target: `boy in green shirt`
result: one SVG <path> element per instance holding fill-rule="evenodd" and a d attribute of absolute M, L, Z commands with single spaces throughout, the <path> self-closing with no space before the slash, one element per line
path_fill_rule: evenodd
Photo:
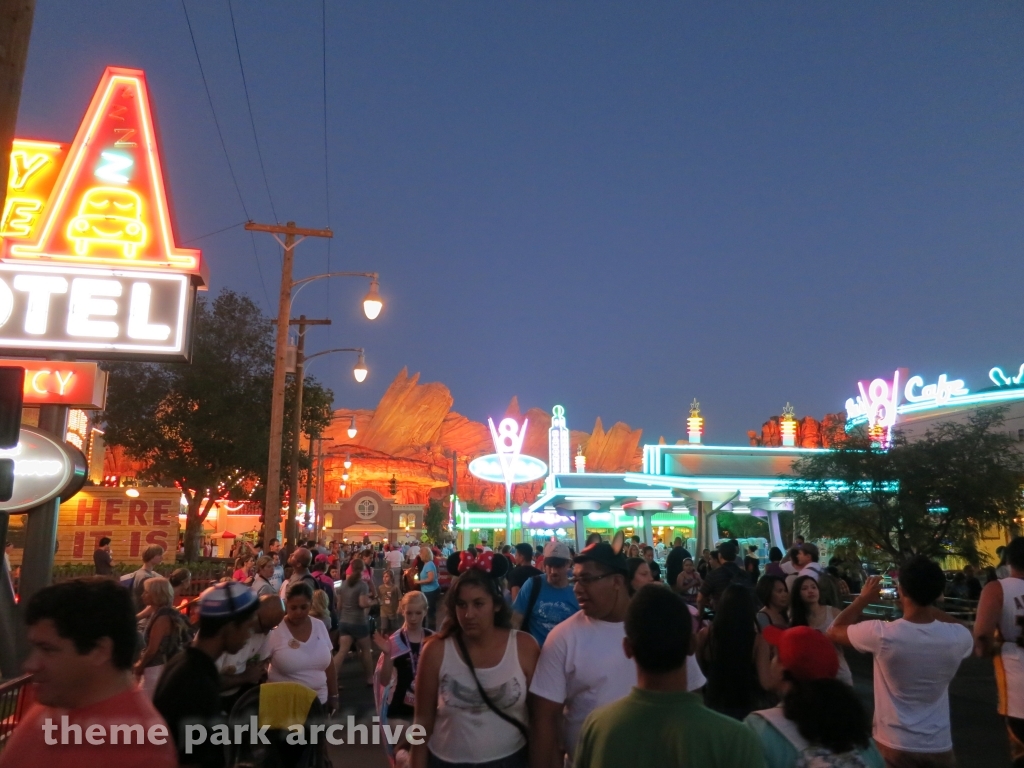
<path fill-rule="evenodd" d="M 638 684 L 625 698 L 594 711 L 585 721 L 579 740 L 574 768 L 636 768 L 639 744 L 644 763 L 665 768 L 765 768 L 759 740 L 740 723 L 706 708 L 697 696 L 687 692 L 686 659 L 691 646 L 691 617 L 683 599 L 662 584 L 649 584 L 640 589 L 629 606 L 625 622 L 624 653 L 636 663 Z"/>

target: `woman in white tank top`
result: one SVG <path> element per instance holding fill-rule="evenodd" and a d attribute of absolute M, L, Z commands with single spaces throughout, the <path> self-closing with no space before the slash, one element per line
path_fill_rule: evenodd
<path fill-rule="evenodd" d="M 447 616 L 441 630 L 423 646 L 415 691 L 415 722 L 426 729 L 425 743 L 412 749 L 412 768 L 447 768 L 471 766 L 478 768 L 525 768 L 528 764 L 527 736 L 527 694 L 540 650 L 532 635 L 511 629 L 511 614 L 507 603 L 502 599 L 498 581 L 508 568 L 508 559 L 488 552 L 478 559 L 462 552 L 449 558 L 449 572 L 460 573 L 446 597 Z"/>
<path fill-rule="evenodd" d="M 1005 549 L 1011 576 L 986 583 L 980 599 L 974 629 L 976 654 L 993 656 L 999 697 L 998 713 L 1006 718 L 1012 760 L 1024 762 L 1024 625 L 1024 538 L 1016 537 Z"/>

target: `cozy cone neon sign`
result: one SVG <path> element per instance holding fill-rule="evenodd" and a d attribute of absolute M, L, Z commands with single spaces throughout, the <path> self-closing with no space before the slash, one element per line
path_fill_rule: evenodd
<path fill-rule="evenodd" d="M 13 148 L 7 200 L 0 224 L 0 352 L 22 356 L 45 356 L 68 351 L 87 359 L 187 360 L 190 354 L 190 321 L 196 291 L 207 283 L 201 251 L 176 247 L 144 72 L 111 67 L 106 70 L 73 143 L 65 150 L 64 145 L 16 140 Z"/>

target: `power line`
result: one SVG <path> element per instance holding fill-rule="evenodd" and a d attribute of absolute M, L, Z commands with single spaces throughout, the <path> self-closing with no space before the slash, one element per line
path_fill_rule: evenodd
<path fill-rule="evenodd" d="M 226 146 L 221 128 L 217 117 L 207 79 L 205 75 L 187 8 L 185 0 L 181 0 L 182 6 L 194 51 L 203 82 L 208 101 L 221 145 L 238 198 L 247 221 L 252 221 L 244 201 Z M 273 309 L 263 276 L 254 237 L 252 237 L 253 254 L 268 308 Z"/>
<path fill-rule="evenodd" d="M 324 153 L 325 189 L 327 216 L 327 227 L 331 228 L 330 185 L 328 146 L 327 95 L 326 38 L 326 0 L 322 0 L 322 86 Z M 327 273 L 331 272 L 331 239 L 327 239 Z M 326 312 L 330 312 L 330 282 L 328 279 L 326 289 Z M 333 336 L 333 325 L 329 330 L 329 336 Z"/>
<path fill-rule="evenodd" d="M 254 121 L 250 98 L 241 55 L 231 0 L 228 0 L 228 6 L 236 52 L 239 65 L 245 94 L 249 117 L 265 187 L 275 222 L 278 220 L 270 189 L 260 146 Z"/>
<path fill-rule="evenodd" d="M 242 221 L 220 229 L 198 236 L 182 242 L 181 245 L 187 245 L 212 236 L 219 234 L 244 225 L 247 221 Z"/>

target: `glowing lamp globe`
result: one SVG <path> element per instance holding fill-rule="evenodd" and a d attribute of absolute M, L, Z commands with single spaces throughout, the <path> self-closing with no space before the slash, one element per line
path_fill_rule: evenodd
<path fill-rule="evenodd" d="M 358 383 L 362 383 L 366 379 L 368 372 L 365 361 L 364 352 L 359 352 L 358 360 L 356 365 L 353 370 L 353 374 L 355 379 Z"/>
<path fill-rule="evenodd" d="M 383 306 L 383 301 L 379 293 L 379 284 L 377 278 L 373 278 L 370 289 L 363 302 L 364 314 L 368 319 L 373 320 L 377 318 L 381 311 Z"/>

